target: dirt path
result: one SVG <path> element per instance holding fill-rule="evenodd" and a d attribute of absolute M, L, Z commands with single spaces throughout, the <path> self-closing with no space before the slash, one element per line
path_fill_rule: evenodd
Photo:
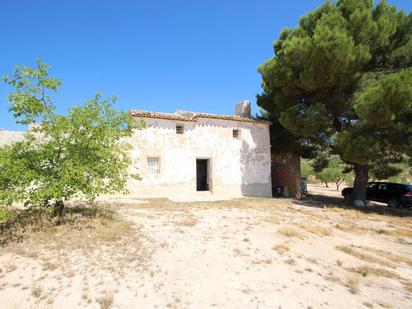
<path fill-rule="evenodd" d="M 125 199 L 116 203 L 120 213 L 133 223 L 130 233 L 108 245 L 93 244 L 90 250 L 76 248 L 66 249 L 66 245 L 55 247 L 43 243 L 23 253 L 22 248 L 30 248 L 29 243 L 22 247 L 15 246 L 0 255 L 0 302 L 4 308 L 26 308 L 30 307 L 49 308 L 184 308 L 410 308 L 412 304 L 412 241 L 411 218 L 365 213 L 349 209 L 333 208 L 314 202 L 309 203 L 290 200 L 245 199 L 232 201 L 193 203 L 175 203 L 161 199 L 140 203 Z M 64 252 L 65 266 L 46 266 L 54 263 L 59 250 Z M 106 203 L 113 205 L 113 200 Z"/>

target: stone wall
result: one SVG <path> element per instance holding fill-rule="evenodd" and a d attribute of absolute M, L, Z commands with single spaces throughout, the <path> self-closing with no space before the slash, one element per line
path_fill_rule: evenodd
<path fill-rule="evenodd" d="M 280 185 L 288 187 L 288 196 L 292 197 L 296 197 L 300 196 L 301 187 L 300 166 L 300 156 L 292 153 L 273 153 L 272 156 L 272 187 L 274 188 Z"/>

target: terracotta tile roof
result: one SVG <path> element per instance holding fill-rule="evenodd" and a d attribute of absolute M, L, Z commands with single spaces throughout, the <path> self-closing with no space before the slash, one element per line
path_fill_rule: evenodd
<path fill-rule="evenodd" d="M 131 110 L 130 109 L 129 114 L 134 117 L 144 118 L 165 119 L 169 120 L 190 121 L 197 121 L 192 118 L 170 113 L 153 112 L 147 111 L 135 110 Z"/>
<path fill-rule="evenodd" d="M 197 119 L 202 118 L 225 120 L 245 122 L 259 123 L 270 124 L 270 121 L 265 120 L 242 117 L 234 115 L 219 115 L 215 114 L 201 113 L 185 111 L 177 111 L 174 113 L 169 113 L 153 112 L 138 110 L 130 110 L 129 112 L 131 116 L 135 117 L 144 118 L 162 119 L 171 120 L 185 121 L 192 122 L 197 122 Z"/>

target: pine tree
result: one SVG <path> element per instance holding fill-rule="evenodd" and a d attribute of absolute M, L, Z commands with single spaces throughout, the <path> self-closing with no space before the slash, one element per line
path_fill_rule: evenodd
<path fill-rule="evenodd" d="M 384 168 L 406 156 L 412 157 L 412 16 L 381 0 L 376 6 L 372 0 L 342 0 L 335 2 L 328 1 L 312 12 L 302 17 L 297 28 L 283 30 L 274 45 L 275 56 L 259 67 L 262 78 L 263 93 L 258 96 L 258 105 L 263 109 L 293 136 L 292 143 L 324 149 L 338 155 L 347 163 L 352 164 L 355 174 L 353 200 L 365 200 L 369 170 L 379 165 Z M 278 139 L 278 147 L 282 147 L 282 143 L 287 144 L 287 140 Z"/>

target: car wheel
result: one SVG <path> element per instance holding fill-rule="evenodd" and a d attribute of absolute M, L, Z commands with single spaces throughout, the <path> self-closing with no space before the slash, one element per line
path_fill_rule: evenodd
<path fill-rule="evenodd" d="M 401 206 L 399 201 L 395 199 L 390 199 L 392 200 L 389 200 L 387 204 L 389 208 L 390 207 L 393 208 L 397 208 Z"/>

